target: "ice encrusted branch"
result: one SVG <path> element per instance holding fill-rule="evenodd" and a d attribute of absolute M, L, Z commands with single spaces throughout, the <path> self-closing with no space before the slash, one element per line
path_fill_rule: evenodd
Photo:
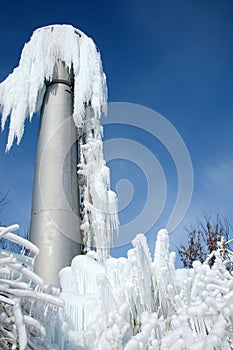
<path fill-rule="evenodd" d="M 24 245 L 27 251 L 32 257 L 14 254 L 5 250 L 0 250 L 0 348 L 4 350 L 7 349 L 17 349 L 21 350 L 28 349 L 54 349 L 50 342 L 51 335 L 50 332 L 55 323 L 57 310 L 64 305 L 63 301 L 58 295 L 59 289 L 45 284 L 43 280 L 32 271 L 35 256 L 40 252 L 36 246 L 13 233 L 11 231 L 17 229 L 19 225 L 13 225 L 5 228 L 0 227 L 0 237 L 4 236 L 5 238 Z"/>
<path fill-rule="evenodd" d="M 46 83 L 51 81 L 53 77 L 55 64 L 58 60 L 62 61 L 70 72 L 72 72 L 74 80 L 74 122 L 78 126 L 85 113 L 85 104 L 91 104 L 95 115 L 100 118 L 102 108 L 105 112 L 107 97 L 106 78 L 103 72 L 100 54 L 95 45 L 92 39 L 79 30 L 69 25 L 52 25 L 50 26 L 37 29 L 33 34 L 29 42 L 23 48 L 20 60 L 19 65 L 0 85 L 0 103 L 2 118 L 2 128 L 3 130 L 7 119 L 10 115 L 10 123 L 7 150 L 11 150 L 10 149 L 16 136 L 18 144 L 23 136 L 25 120 L 28 116 L 31 121 L 33 114 L 40 112 L 46 87 Z"/>

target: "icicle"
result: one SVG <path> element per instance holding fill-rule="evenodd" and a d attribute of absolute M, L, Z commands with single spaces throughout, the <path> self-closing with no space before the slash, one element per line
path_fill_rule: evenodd
<path fill-rule="evenodd" d="M 153 272 L 154 278 L 153 277 L 154 285 L 154 289 L 156 290 L 156 294 L 155 298 L 156 302 L 156 309 L 160 315 L 162 314 L 165 319 L 174 311 L 174 297 L 176 289 L 174 279 L 174 273 L 171 267 L 171 258 L 169 254 L 169 239 L 167 230 L 163 229 L 158 232 L 155 248 L 153 268 Z M 169 295 L 174 292 L 174 295 Z"/>
<path fill-rule="evenodd" d="M 145 236 L 141 234 L 136 236 L 132 243 L 135 249 L 136 262 L 137 270 L 136 269 L 137 277 L 137 282 L 139 290 L 140 301 L 143 307 L 143 311 L 147 310 L 152 313 L 154 305 L 153 294 L 152 269 L 151 271 L 152 264 L 152 260 L 150 254 L 149 249 L 147 245 Z"/>
<path fill-rule="evenodd" d="M 85 118 L 83 122 L 83 127 L 82 136 L 80 142 L 80 163 L 78 167 L 79 180 L 83 205 L 82 210 L 82 219 L 81 228 L 85 245 L 88 251 L 94 247 L 96 247 L 98 261 L 103 261 L 109 258 L 110 248 L 112 242 L 113 232 L 118 230 L 117 199 L 115 193 L 110 190 L 110 174 L 109 169 L 106 165 L 103 156 L 102 131 L 99 121 L 99 117 L 98 113 L 96 114 L 92 106 L 87 106 L 86 111 Z"/>

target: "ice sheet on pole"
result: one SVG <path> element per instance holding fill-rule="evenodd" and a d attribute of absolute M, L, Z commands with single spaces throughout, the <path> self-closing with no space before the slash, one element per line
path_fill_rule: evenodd
<path fill-rule="evenodd" d="M 107 98 L 106 79 L 103 72 L 100 54 L 91 38 L 70 25 L 53 25 L 37 29 L 33 34 L 29 42 L 23 48 L 20 60 L 19 65 L 0 85 L 0 102 L 2 117 L 2 128 L 4 128 L 7 118 L 10 117 L 10 123 L 7 150 L 11 149 L 15 136 L 18 144 L 23 136 L 25 120 L 27 117 L 31 120 L 34 113 L 40 112 L 46 87 L 46 82 L 52 81 L 55 63 L 59 60 L 63 61 L 69 70 L 73 69 L 74 79 L 74 121 L 78 125 L 85 112 L 85 104 L 90 103 L 96 116 L 100 118 L 101 110 L 105 108 Z"/>

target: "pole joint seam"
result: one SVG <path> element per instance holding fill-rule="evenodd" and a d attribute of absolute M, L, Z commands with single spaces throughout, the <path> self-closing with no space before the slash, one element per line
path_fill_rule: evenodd
<path fill-rule="evenodd" d="M 49 86 L 54 84 L 58 84 L 59 83 L 64 84 L 70 87 L 74 86 L 73 85 L 73 83 L 66 80 L 60 79 L 54 79 L 51 81 L 46 83 L 48 84 L 45 85 Z"/>

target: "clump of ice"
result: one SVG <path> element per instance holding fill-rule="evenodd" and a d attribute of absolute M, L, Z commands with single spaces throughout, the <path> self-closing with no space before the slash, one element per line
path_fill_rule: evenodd
<path fill-rule="evenodd" d="M 105 75 L 103 72 L 100 54 L 95 45 L 92 39 L 79 30 L 69 25 L 53 25 L 37 29 L 33 34 L 30 40 L 23 48 L 20 60 L 19 65 L 0 85 L 0 103 L 2 118 L 2 128 L 4 129 L 6 120 L 10 115 L 10 123 L 7 150 L 11 149 L 15 136 L 19 144 L 24 132 L 24 124 L 27 117 L 31 120 L 34 113 L 40 112 L 46 87 L 46 83 L 52 81 L 55 65 L 58 60 L 63 62 L 67 68 L 72 73 L 74 81 L 74 120 L 77 126 L 79 126 L 85 113 L 85 106 L 90 103 L 96 117 L 100 117 L 102 109 L 106 111 L 107 92 Z"/>

